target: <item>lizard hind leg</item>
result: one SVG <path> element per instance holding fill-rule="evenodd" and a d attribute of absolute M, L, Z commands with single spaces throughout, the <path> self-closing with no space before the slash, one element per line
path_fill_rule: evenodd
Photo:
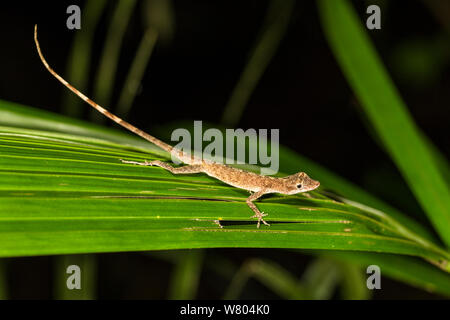
<path fill-rule="evenodd" d="M 258 220 L 257 224 L 257 228 L 259 228 L 262 221 L 264 225 L 270 226 L 263 218 L 263 217 L 268 215 L 260 211 L 253 202 L 259 198 L 263 195 L 264 195 L 264 191 L 259 191 L 254 193 L 249 197 L 248 197 L 246 201 L 247 205 L 251 208 L 255 215 L 251 216 L 251 218 L 257 218 Z"/>
<path fill-rule="evenodd" d="M 149 161 L 145 160 L 144 162 L 129 161 L 123 160 L 121 159 L 122 163 L 133 164 L 147 166 L 158 166 L 167 170 L 174 174 L 192 174 L 199 173 L 203 172 L 203 169 L 201 165 L 187 165 L 180 167 L 174 167 L 167 163 L 159 160 Z"/>
<path fill-rule="evenodd" d="M 151 162 L 149 162 L 146 160 L 143 162 L 131 161 L 120 159 L 120 160 L 122 163 L 131 164 L 147 166 L 151 166 Z"/>

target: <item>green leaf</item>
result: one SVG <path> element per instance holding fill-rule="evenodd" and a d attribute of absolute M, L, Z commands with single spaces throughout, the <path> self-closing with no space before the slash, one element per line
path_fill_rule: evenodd
<path fill-rule="evenodd" d="M 300 282 L 303 287 L 308 291 L 310 299 L 321 300 L 329 299 L 331 298 L 340 279 L 342 277 L 341 272 L 335 262 L 323 257 L 319 257 L 310 263 L 302 275 Z"/>
<path fill-rule="evenodd" d="M 82 12 L 83 32 L 75 32 L 67 64 L 67 80 L 73 85 L 83 92 L 87 91 L 88 83 L 88 78 L 92 57 L 94 37 L 95 31 L 105 9 L 107 2 L 106 0 L 99 0 L 95 1 L 88 1 Z M 62 108 L 64 114 L 75 117 L 81 116 L 84 106 L 83 101 L 69 91 L 65 90 L 63 99 Z"/>
<path fill-rule="evenodd" d="M 444 269 L 448 267 L 449 254 L 427 240 L 419 236 L 382 212 L 332 200 L 312 192 L 312 197 L 275 195 L 256 202 L 262 210 L 269 213 L 268 220 L 273 226 L 256 229 L 255 221 L 249 218 L 251 213 L 245 202 L 249 192 L 231 187 L 204 175 L 176 176 L 160 168 L 129 165 L 121 163 L 120 159 L 138 160 L 168 159 L 146 146 L 132 147 L 128 136 L 89 126 L 76 126 L 73 121 L 65 121 L 63 117 L 57 119 L 59 126 L 70 128 L 79 135 L 32 129 L 17 128 L 4 126 L 0 127 L 0 257 L 57 254 L 221 247 L 306 248 L 397 253 L 418 256 L 431 261 Z M 29 109 L 21 106 L 15 114 L 15 105 L 2 102 L 0 107 L 0 119 L 13 119 L 12 123 L 44 124 L 31 116 L 36 110 L 30 109 L 30 115 L 22 116 Z M 102 139 L 82 135 L 83 133 L 102 132 Z M 127 144 L 115 142 L 123 139 Z M 5 113 L 10 117 L 1 117 Z"/>
<path fill-rule="evenodd" d="M 431 152 L 422 138 L 422 134 L 414 122 L 406 107 L 371 43 L 359 19 L 348 1 L 328 1 L 320 0 L 318 6 L 326 36 L 344 74 L 358 97 L 365 112 L 388 152 L 442 239 L 450 247 L 450 192 L 448 187 L 437 167 Z"/>
<path fill-rule="evenodd" d="M 8 298 L 8 294 L 9 290 L 7 276 L 7 265 L 8 261 L 4 259 L 0 259 L 0 300 L 7 300 Z"/>
<path fill-rule="evenodd" d="M 378 198 L 323 167 L 317 163 L 281 145 L 279 147 L 279 170 L 287 174 L 292 174 L 301 171 L 305 171 L 315 179 L 318 179 L 325 188 L 320 188 L 323 190 L 333 190 L 333 192 L 350 199 L 354 199 L 367 206 L 377 208 L 392 217 L 406 227 L 411 230 L 430 241 L 439 243 L 433 234 L 423 226 L 412 219 Z M 162 127 L 163 130 L 158 130 L 156 135 L 170 140 L 170 132 L 178 128 L 186 128 L 193 136 L 194 130 L 192 122 L 182 121 L 178 121 Z M 215 128 L 220 130 L 224 133 L 227 128 L 206 123 L 202 123 L 204 129 Z M 255 166 L 247 165 L 242 169 L 253 170 L 259 172 Z M 245 144 L 244 137 L 240 137 L 239 143 Z M 251 143 L 258 143 L 257 139 Z"/>
<path fill-rule="evenodd" d="M 383 276 L 387 276 L 393 279 L 404 282 L 427 291 L 450 296 L 450 279 L 449 274 L 438 269 L 430 267 L 425 261 L 412 257 L 389 254 L 364 252 L 360 252 L 356 254 L 352 252 L 322 251 L 317 251 L 318 255 L 337 258 L 347 262 L 351 262 L 364 268 L 374 264 L 379 266 Z"/>
<path fill-rule="evenodd" d="M 95 255 L 82 255 L 62 255 L 58 256 L 53 259 L 53 270 L 56 270 L 53 282 L 53 298 L 59 300 L 92 300 L 97 298 L 97 260 Z M 75 265 L 80 268 L 81 276 L 79 279 L 81 288 L 76 290 L 68 288 L 68 282 L 74 284 L 77 280 L 72 276 L 75 274 L 73 270 L 68 273 L 68 267 Z"/>
<path fill-rule="evenodd" d="M 222 116 L 222 122 L 233 127 L 239 122 L 245 109 L 246 105 L 269 64 L 276 52 L 289 24 L 292 14 L 295 1 L 291 0 L 270 0 L 264 23 L 262 27 L 257 41 L 251 53 L 247 63 L 240 77 L 233 90 Z"/>
<path fill-rule="evenodd" d="M 104 45 L 100 59 L 100 64 L 97 72 L 94 89 L 94 93 L 95 101 L 103 105 L 110 105 L 114 82 L 120 54 L 123 39 L 134 9 L 136 5 L 136 0 L 120 0 L 116 3 L 114 11 L 109 24 Z M 105 122 L 105 119 L 92 109 L 90 114 L 92 119 L 101 122 Z"/>
<path fill-rule="evenodd" d="M 237 299 L 249 278 L 253 277 L 284 299 L 312 299 L 312 297 L 307 290 L 295 277 L 295 276 L 278 264 L 272 261 L 264 259 L 254 258 L 245 262 L 236 273 L 223 299 Z"/>
<path fill-rule="evenodd" d="M 354 263 L 350 263 L 346 261 L 341 261 L 340 265 L 341 267 L 341 278 L 340 298 L 347 300 L 365 300 L 370 299 L 372 291 L 368 289 L 366 284 L 367 276 L 361 267 Z"/>
<path fill-rule="evenodd" d="M 171 282 L 169 294 L 169 299 L 178 299 L 191 300 L 195 298 L 201 272 L 203 262 L 204 250 L 193 250 L 189 251 L 179 252 L 175 266 L 174 273 L 171 279 Z"/>

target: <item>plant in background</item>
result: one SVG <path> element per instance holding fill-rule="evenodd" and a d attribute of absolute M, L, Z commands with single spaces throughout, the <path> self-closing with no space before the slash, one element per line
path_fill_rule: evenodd
<path fill-rule="evenodd" d="M 38 255 L 229 247 L 282 248 L 318 256 L 298 280 L 279 264 L 264 258 L 251 258 L 239 267 L 221 257 L 205 260 L 203 251 L 163 252 L 152 254 L 175 263 L 175 268 L 169 294 L 171 298 L 194 298 L 202 266 L 211 268 L 233 280 L 223 298 L 237 298 L 249 277 L 256 278 L 281 297 L 288 298 L 327 299 L 339 285 L 343 298 L 365 298 L 369 297 L 361 267 L 371 263 L 381 267 L 383 274 L 422 288 L 450 296 L 450 194 L 448 184 L 448 163 L 416 126 L 376 53 L 362 25 L 348 1 L 332 1 L 320 0 L 318 6 L 323 29 L 331 48 L 378 139 L 397 167 L 434 227 L 438 237 L 404 213 L 312 161 L 280 146 L 280 172 L 291 173 L 305 167 L 310 174 L 321 182 L 322 188 L 308 197 L 271 196 L 261 201 L 259 208 L 270 213 L 271 228 L 256 231 L 253 223 L 248 223 L 247 193 L 203 176 L 175 176 L 159 168 L 133 167 L 122 164 L 119 159 L 150 160 L 171 158 L 147 142 L 122 132 L 0 100 L 0 192 L 1 196 L 0 257 L 14 257 Z M 282 38 L 294 2 L 273 0 L 268 11 L 267 23 L 223 114 L 224 123 L 237 123 L 253 90 Z M 119 112 L 128 113 L 157 37 L 158 32 L 151 23 L 144 35 L 119 103 Z M 114 55 L 102 61 L 115 67 L 100 67 L 99 79 L 96 93 L 109 101 L 114 75 L 104 76 L 108 71 L 114 74 L 121 41 L 106 46 Z M 93 22 L 101 16 L 102 4 L 92 10 Z M 69 114 L 80 114 L 74 104 L 66 104 Z M 122 35 L 127 23 L 120 24 Z M 73 55 L 71 62 L 72 67 L 78 56 Z"/>

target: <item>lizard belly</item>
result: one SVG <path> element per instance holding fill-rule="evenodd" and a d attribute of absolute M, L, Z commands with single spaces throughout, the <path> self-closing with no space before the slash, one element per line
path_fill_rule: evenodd
<path fill-rule="evenodd" d="M 215 178 L 231 186 L 250 191 L 257 192 L 264 189 L 264 181 L 266 177 L 261 176 L 257 174 L 228 166 L 221 164 L 216 163 L 212 164 L 205 165 L 205 173 L 210 176 Z"/>

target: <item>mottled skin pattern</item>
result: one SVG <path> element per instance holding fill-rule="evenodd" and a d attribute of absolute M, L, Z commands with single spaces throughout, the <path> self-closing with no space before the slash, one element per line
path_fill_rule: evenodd
<path fill-rule="evenodd" d="M 44 65 L 49 72 L 64 85 L 86 102 L 102 114 L 134 133 L 153 143 L 164 150 L 170 153 L 187 165 L 180 167 L 174 167 L 167 163 L 158 160 L 149 162 L 140 162 L 120 160 L 124 163 L 148 166 L 159 166 L 169 171 L 174 174 L 187 174 L 204 173 L 229 185 L 252 192 L 246 201 L 255 214 L 251 217 L 258 219 L 257 226 L 259 229 L 261 221 L 268 226 L 270 225 L 262 218 L 267 215 L 260 211 L 253 202 L 265 194 L 274 193 L 279 193 L 289 195 L 310 191 L 319 187 L 320 183 L 312 179 L 305 172 L 300 172 L 286 177 L 280 178 L 265 176 L 235 168 L 222 164 L 196 158 L 194 158 L 150 135 L 111 113 L 90 99 L 71 85 L 51 68 L 44 58 L 39 45 L 37 37 L 37 26 L 35 26 L 34 38 L 39 56 Z"/>

